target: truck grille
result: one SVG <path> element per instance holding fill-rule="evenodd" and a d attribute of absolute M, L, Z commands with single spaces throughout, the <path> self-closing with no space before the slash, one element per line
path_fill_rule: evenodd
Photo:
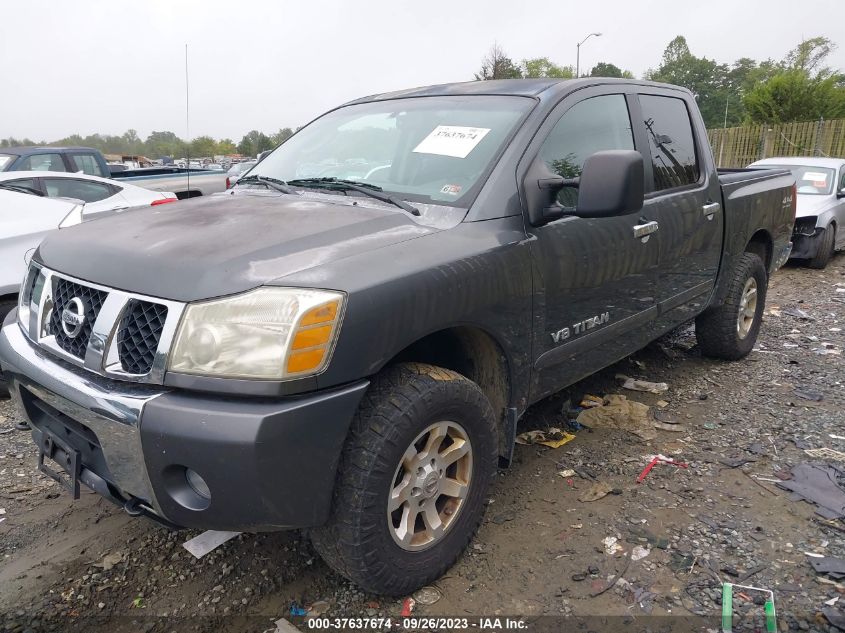
<path fill-rule="evenodd" d="M 136 299 L 132 299 L 128 303 L 118 331 L 118 348 L 119 358 L 124 371 L 131 374 L 145 374 L 151 371 L 167 316 L 168 310 L 166 306 Z"/>
<path fill-rule="evenodd" d="M 108 295 L 107 292 L 78 284 L 62 278 L 56 277 L 53 298 L 53 308 L 49 323 L 50 331 L 55 337 L 56 343 L 66 352 L 80 359 L 84 359 L 93 325 Z M 67 334 L 62 326 L 62 312 L 69 304 L 73 298 L 78 298 L 82 303 L 85 318 L 78 333 L 73 337 Z"/>

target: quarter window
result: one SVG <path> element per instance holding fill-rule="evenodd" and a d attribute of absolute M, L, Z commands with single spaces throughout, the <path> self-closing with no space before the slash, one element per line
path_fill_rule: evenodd
<path fill-rule="evenodd" d="M 100 176 L 104 176 L 101 170 L 98 162 L 92 154 L 71 154 L 70 157 L 76 171 L 80 171 L 89 175 Z"/>
<path fill-rule="evenodd" d="M 81 200 L 87 203 L 100 201 L 113 195 L 110 187 L 102 183 L 93 182 L 70 178 L 48 178 L 43 180 L 48 197 L 63 197 Z"/>
<path fill-rule="evenodd" d="M 552 171 L 567 179 L 580 176 L 586 159 L 591 155 L 600 151 L 622 149 L 634 150 L 634 142 L 631 123 L 625 98 L 622 94 L 597 96 L 580 102 L 566 111 L 550 133 L 540 151 L 540 155 Z M 560 203 L 565 206 L 575 206 L 577 202 L 577 188 L 565 187 L 560 192 L 558 198 Z"/>
<path fill-rule="evenodd" d="M 639 95 L 650 152 L 654 175 L 654 188 L 659 191 L 680 187 L 698 182 L 700 174 L 691 122 L 685 102 L 680 98 L 649 95 Z"/>

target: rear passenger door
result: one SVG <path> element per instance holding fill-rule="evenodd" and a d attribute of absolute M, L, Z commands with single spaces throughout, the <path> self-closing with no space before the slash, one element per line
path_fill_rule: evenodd
<path fill-rule="evenodd" d="M 711 167 L 708 142 L 697 108 L 691 107 L 678 91 L 651 88 L 640 91 L 633 109 L 638 132 L 648 153 L 644 152 L 646 179 L 646 198 L 643 210 L 644 219 L 658 223 L 659 229 L 655 235 L 659 250 L 659 265 L 655 279 L 654 293 L 658 310 L 657 329 L 662 330 L 687 320 L 700 311 L 714 286 L 722 251 L 723 215 L 721 205 L 721 190 L 716 173 Z"/>

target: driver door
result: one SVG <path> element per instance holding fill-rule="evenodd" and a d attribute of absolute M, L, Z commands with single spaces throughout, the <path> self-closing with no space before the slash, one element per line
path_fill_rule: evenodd
<path fill-rule="evenodd" d="M 637 237 L 633 230 L 642 223 L 639 212 L 623 216 L 587 219 L 568 216 L 541 226 L 527 228 L 531 238 L 535 284 L 532 401 L 542 398 L 623 357 L 646 343 L 645 327 L 650 324 L 657 311 L 652 289 L 659 256 L 658 244 L 654 236 Z M 565 178 L 578 177 L 587 157 L 599 151 L 618 149 L 637 149 L 629 112 L 629 97 L 620 86 L 581 90 L 564 100 L 547 119 L 526 155 L 528 166 L 538 154 L 554 172 Z M 565 187 L 558 196 L 562 205 L 572 207 L 577 206 L 578 190 Z"/>

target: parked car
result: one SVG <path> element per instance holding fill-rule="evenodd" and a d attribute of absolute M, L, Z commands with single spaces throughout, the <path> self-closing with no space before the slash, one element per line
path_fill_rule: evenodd
<path fill-rule="evenodd" d="M 257 164 L 257 161 L 244 161 L 246 162 L 237 163 L 231 166 L 227 172 L 226 189 L 230 188 L 236 184 L 239 178 Z"/>
<path fill-rule="evenodd" d="M 11 171 L 51 171 L 76 173 L 80 172 L 94 176 L 107 177 L 111 174 L 103 155 L 97 149 L 81 147 L 21 146 L 23 147 L 0 148 L 0 172 Z"/>
<path fill-rule="evenodd" d="M 152 191 L 173 191 L 178 199 L 183 199 L 209 195 L 226 190 L 226 172 L 219 170 L 195 169 L 187 169 L 175 167 L 161 166 L 127 171 L 112 176 L 120 182 L 128 182 Z"/>
<path fill-rule="evenodd" d="M 824 269 L 836 251 L 845 249 L 845 159 L 816 157 L 782 157 L 766 159 L 752 163 L 751 167 L 780 168 L 789 169 L 797 180 L 797 203 L 796 218 L 792 239 L 793 243 L 792 258 L 806 260 L 811 268 Z"/>
<path fill-rule="evenodd" d="M 171 192 L 155 192 L 129 183 L 76 173 L 56 172 L 27 171 L 22 172 L 0 172 L 0 183 L 16 187 L 33 194 L 54 198 L 67 198 L 77 200 L 86 204 L 86 212 L 90 214 L 105 211 L 117 211 L 136 207 L 156 205 L 177 201 L 176 195 Z"/>
<path fill-rule="evenodd" d="M 750 353 L 760 330 L 769 276 L 788 257 L 795 210 L 794 177 L 784 169 L 717 172 L 694 96 L 686 89 L 642 81 L 589 78 L 514 80 L 452 84 L 366 97 L 333 110 L 300 130 L 224 194 L 133 217 L 119 216 L 48 235 L 32 259 L 18 312 L 0 330 L 0 364 L 32 426 L 43 465 L 77 497 L 83 484 L 133 513 L 181 527 L 250 531 L 308 528 L 313 543 L 329 565 L 370 592 L 403 596 L 440 576 L 459 557 L 481 522 L 495 468 L 511 459 L 518 421 L 531 404 L 643 347 L 671 329 L 694 318 L 702 354 L 736 360 Z M 362 181 L 345 178 L 349 156 L 372 165 Z M 336 170 L 313 178 L 308 170 L 329 164 Z"/>

